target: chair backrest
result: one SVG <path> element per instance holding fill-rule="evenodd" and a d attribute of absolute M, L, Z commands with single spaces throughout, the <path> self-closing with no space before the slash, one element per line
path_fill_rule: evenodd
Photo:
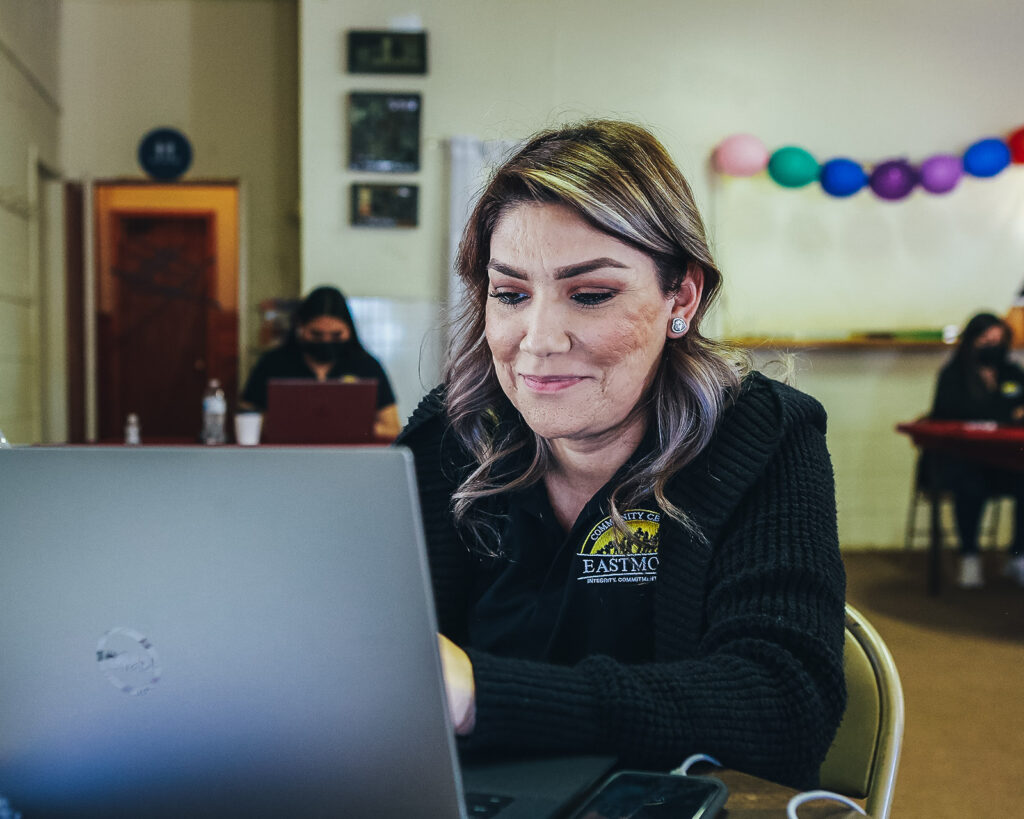
<path fill-rule="evenodd" d="M 847 604 L 844 667 L 848 691 L 847 708 L 835 738 L 820 771 L 821 787 L 849 796 L 864 799 L 867 811 L 875 819 L 889 819 L 904 728 L 904 705 L 901 681 L 891 655 L 879 634 L 857 610 Z"/>

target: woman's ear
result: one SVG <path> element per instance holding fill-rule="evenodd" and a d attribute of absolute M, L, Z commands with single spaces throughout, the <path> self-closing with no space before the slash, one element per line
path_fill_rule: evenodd
<path fill-rule="evenodd" d="M 690 323 L 700 304 L 703 291 L 704 278 L 701 266 L 695 263 L 690 263 L 684 278 L 673 298 L 670 327 L 668 335 L 672 337 L 679 337 L 685 335 Z M 683 324 L 676 320 L 682 318 Z"/>

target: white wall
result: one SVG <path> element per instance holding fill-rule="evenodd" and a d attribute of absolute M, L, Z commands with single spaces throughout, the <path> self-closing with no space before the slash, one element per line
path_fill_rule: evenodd
<path fill-rule="evenodd" d="M 43 366 L 44 352 L 42 312 L 41 236 L 40 165 L 56 170 L 60 109 L 57 83 L 58 67 L 59 0 L 0 0 L 0 250 L 0 428 L 13 443 L 32 443 L 44 437 L 45 417 Z"/>
<path fill-rule="evenodd" d="M 240 179 L 244 189 L 249 285 L 245 319 L 249 329 L 247 340 L 255 350 L 258 326 L 257 302 L 271 297 L 294 297 L 298 292 L 298 107 L 297 0 L 65 0 L 62 43 L 63 157 L 64 170 L 71 178 L 144 178 L 137 162 L 137 144 L 151 128 L 167 125 L 181 129 L 193 143 L 194 161 L 184 179 Z"/>
<path fill-rule="evenodd" d="M 418 0 L 301 0 L 303 285 L 334 281 L 351 295 L 416 302 L 425 314 L 444 296 L 446 213 L 444 140 L 454 134 L 513 139 L 567 119 L 595 115 L 629 118 L 653 127 L 688 175 L 706 215 L 727 280 L 726 300 L 717 320 L 722 334 L 771 333 L 804 335 L 960 322 L 978 307 L 1006 310 L 1024 269 L 1024 169 L 1013 168 L 990 182 L 969 180 L 950 197 L 888 205 L 865 193 L 852 202 L 835 202 L 814 191 L 781 191 L 765 180 L 713 180 L 706 159 L 720 139 L 739 130 L 755 133 L 771 148 L 795 142 L 822 159 L 844 154 L 868 163 L 903 154 L 915 160 L 1024 125 L 1024 84 L 1020 80 L 1020 33 L 1024 28 L 1024 7 L 1016 0 L 902 0 L 778 0 L 770 4 L 739 0 L 562 0 Z M 841 539 L 846 546 L 892 545 L 901 540 L 913 458 L 909 444 L 892 430 L 896 422 L 926 411 L 941 352 L 805 352 L 798 384 L 822 400 L 831 414 L 829 437 L 839 485 Z M 349 90 L 421 91 L 424 96 L 421 173 L 395 177 L 347 172 L 344 103 Z M 351 28 L 381 28 L 409 13 L 419 15 L 429 36 L 429 74 L 425 77 L 353 76 L 344 72 L 344 32 Z M 348 227 L 348 184 L 374 178 L 420 184 L 420 228 L 413 230 L 361 230 Z"/>

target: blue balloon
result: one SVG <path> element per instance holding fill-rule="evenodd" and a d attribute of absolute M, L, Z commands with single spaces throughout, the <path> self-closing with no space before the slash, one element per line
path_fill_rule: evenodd
<path fill-rule="evenodd" d="M 825 192 L 834 197 L 848 197 L 859 191 L 867 184 L 868 178 L 862 167 L 854 161 L 846 158 L 837 158 L 828 161 L 822 166 L 819 181 Z"/>
<path fill-rule="evenodd" d="M 974 143 L 968 148 L 963 157 L 963 165 L 965 172 L 977 177 L 985 178 L 995 176 L 1008 166 L 1011 160 L 1011 152 L 1006 143 L 997 138 L 987 138 Z"/>

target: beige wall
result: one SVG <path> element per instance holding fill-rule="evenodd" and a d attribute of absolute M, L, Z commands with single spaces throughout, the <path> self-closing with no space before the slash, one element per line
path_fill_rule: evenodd
<path fill-rule="evenodd" d="M 244 253 L 248 263 L 248 306 L 244 305 L 249 347 L 256 345 L 258 301 L 277 296 L 293 297 L 299 291 L 298 234 L 297 10 L 293 0 L 66 0 L 63 13 L 62 90 L 65 107 L 62 129 L 64 170 L 71 178 L 143 177 L 136 159 L 137 144 L 146 132 L 159 125 L 181 129 L 193 143 L 194 162 L 185 179 L 240 179 L 243 185 Z"/>
<path fill-rule="evenodd" d="M 43 305 L 50 302 L 43 278 L 41 214 L 47 213 L 40 168 L 57 169 L 59 114 L 58 64 L 59 0 L 0 0 L 0 219 L 0 414 L 0 427 L 13 443 L 37 442 L 46 435 L 47 386 L 42 371 L 46 351 Z"/>
<path fill-rule="evenodd" d="M 971 181 L 950 197 L 916 196 L 901 205 L 884 204 L 867 193 L 848 201 L 831 200 L 814 185 L 802 191 L 784 190 L 763 178 L 726 182 L 708 177 L 706 163 L 713 146 L 728 134 L 749 130 L 771 147 L 799 143 L 824 160 L 841 154 L 869 162 L 902 155 L 919 160 L 938 151 L 961 151 L 970 141 L 1024 125 L 1024 86 L 1019 81 L 1019 32 L 1024 29 L 1024 6 L 1014 0 L 904 0 L 898 4 L 880 0 L 779 0 L 768 5 L 741 0 L 636 0 L 491 1 L 459 0 L 302 0 L 303 275 L 310 281 L 335 278 L 357 296 L 436 297 L 444 296 L 445 139 L 466 133 L 485 138 L 518 138 L 546 125 L 590 115 L 624 117 L 651 125 L 688 175 L 711 225 L 720 257 L 737 286 L 728 292 L 724 331 L 778 333 L 905 327 L 958 321 L 973 306 L 1011 298 L 1024 274 L 1024 172 L 1008 173 L 991 182 Z M 352 181 L 383 176 L 347 171 L 344 102 L 349 90 L 387 90 L 423 92 L 422 172 L 392 177 L 421 184 L 421 229 L 382 233 L 348 226 L 347 188 Z M 344 70 L 344 34 L 349 28 L 377 28 L 414 11 L 429 34 L 430 70 L 426 77 L 348 75 Z M 798 283 L 814 304 L 778 295 Z M 970 287 L 978 300 L 949 294 Z"/>
<path fill-rule="evenodd" d="M 751 130 L 773 146 L 793 141 L 821 155 L 845 154 L 869 161 L 905 151 L 914 159 L 1017 126 L 1024 105 L 1017 42 L 1024 12 L 1013 0 L 911 0 L 896 5 L 876 0 L 781 0 L 770 7 L 741 0 L 671 2 L 435 0 L 302 0 L 299 27 L 293 0 L 66 0 L 62 13 L 56 0 L 0 0 L 0 87 L 5 111 L 0 126 L 0 332 L 0 426 L 14 437 L 32 441 L 43 435 L 41 282 L 34 280 L 31 149 L 72 177 L 140 176 L 134 152 L 142 133 L 157 124 L 171 124 L 190 134 L 197 153 L 191 177 L 238 177 L 246 183 L 251 305 L 262 298 L 299 292 L 297 85 L 302 87 L 302 285 L 335 281 L 352 295 L 398 304 L 407 326 L 419 326 L 444 295 L 446 212 L 444 139 L 463 132 L 486 138 L 518 137 L 544 125 L 586 115 L 618 115 L 651 124 L 689 175 L 708 220 L 731 287 L 716 322 L 721 333 L 848 330 L 877 313 L 889 324 L 957 322 L 981 305 L 1004 309 L 998 298 L 1024 271 L 1020 168 L 946 198 L 889 206 L 865 197 L 839 204 L 808 190 L 788 197 L 763 180 L 716 181 L 706 174 L 706 157 L 719 138 L 736 131 Z M 841 533 L 845 545 L 886 545 L 901 539 L 912 458 L 910 446 L 892 432 L 893 423 L 926 409 L 941 354 L 894 352 L 802 353 L 797 383 L 826 403 L 839 490 Z M 382 177 L 345 170 L 344 94 L 353 89 L 419 90 L 424 94 L 423 171 L 398 177 L 421 186 L 421 227 L 410 231 L 357 231 L 346 226 L 349 182 Z M 409 12 L 419 15 L 430 36 L 430 73 L 423 78 L 351 77 L 343 71 L 343 33 L 350 27 L 380 27 Z M 398 390 L 404 412 L 423 386 L 410 377 Z M 418 345 L 409 342 L 405 370 L 415 374 Z M 936 235 L 947 237 L 938 257 L 932 250 Z M 816 292 L 814 276 L 837 284 Z"/>
<path fill-rule="evenodd" d="M 940 151 L 960 151 L 973 140 L 1024 125 L 1024 87 L 1019 78 L 1019 34 L 1024 28 L 1024 7 L 1016 0 L 906 0 L 897 4 L 881 0 L 781 0 L 768 4 L 737 0 L 563 0 L 418 0 L 301 0 L 303 285 L 330 281 L 356 296 L 431 305 L 445 296 L 446 201 L 444 143 L 453 134 L 515 139 L 549 124 L 590 115 L 626 117 L 652 126 L 690 178 L 709 225 L 728 285 L 713 326 L 722 335 L 760 334 L 818 336 L 858 330 L 957 324 L 979 307 L 1007 310 L 1024 272 L 1024 168 L 1013 168 L 990 182 L 967 180 L 955 194 L 940 198 L 918 194 L 909 202 L 888 205 L 865 192 L 852 201 L 831 201 L 818 190 L 784 191 L 765 179 L 723 181 L 708 174 L 707 159 L 715 144 L 730 133 L 752 131 L 772 148 L 795 142 L 823 159 L 844 154 L 868 163 L 903 154 L 917 160 Z M 901 542 L 910 486 L 913 450 L 892 426 L 927 409 L 937 368 L 944 353 L 894 352 L 802 352 L 796 384 L 820 398 L 830 413 L 829 439 L 837 472 L 841 538 L 845 546 L 883 546 Z M 347 171 L 344 100 L 350 90 L 388 90 L 423 92 L 422 172 L 394 177 Z M 430 70 L 426 77 L 355 76 L 344 73 L 344 32 L 351 28 L 380 28 L 409 13 L 418 14 L 429 36 Z M 421 186 L 421 226 L 415 230 L 361 230 L 348 227 L 348 184 L 370 178 L 416 182 Z M 419 386 L 398 384 L 399 397 Z"/>

